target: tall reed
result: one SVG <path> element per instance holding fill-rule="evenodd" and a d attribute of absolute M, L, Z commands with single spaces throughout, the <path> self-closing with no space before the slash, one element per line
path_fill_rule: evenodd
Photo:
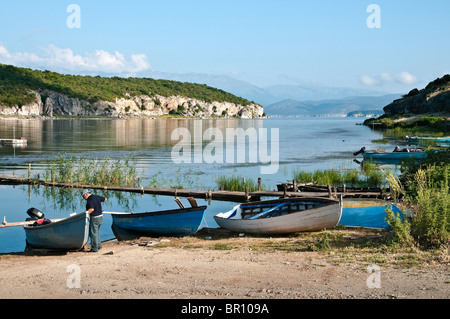
<path fill-rule="evenodd" d="M 450 239 L 450 199 L 449 184 L 450 164 L 440 166 L 430 165 L 418 169 L 414 175 L 413 180 L 409 181 L 409 189 L 405 190 L 399 179 L 391 175 L 387 176 L 387 180 L 396 197 L 403 195 L 408 206 L 412 207 L 413 213 L 412 219 L 408 220 L 403 217 L 396 216 L 387 208 L 387 220 L 393 231 L 399 243 L 406 246 L 419 245 L 426 247 L 447 244 Z"/>
<path fill-rule="evenodd" d="M 49 162 L 47 168 L 44 173 L 44 180 L 48 182 L 62 182 L 72 184 L 76 184 L 102 186 L 137 186 L 139 179 L 136 167 L 136 160 L 130 155 L 122 159 L 112 159 L 108 157 L 103 159 L 71 156 L 65 154 L 61 154 Z"/>
<path fill-rule="evenodd" d="M 364 163 L 360 172 L 356 169 L 334 170 L 316 170 L 312 172 L 302 170 L 294 171 L 293 174 L 298 183 L 307 183 L 311 182 L 318 185 L 326 185 L 339 186 L 345 183 L 347 186 L 362 187 L 379 187 L 383 182 L 383 172 L 373 164 L 369 163 Z"/>
<path fill-rule="evenodd" d="M 244 192 L 248 188 L 249 192 L 258 191 L 258 182 L 250 179 L 246 179 L 241 176 L 225 176 L 223 175 L 216 178 L 216 183 L 220 190 L 221 189 L 231 191 L 237 191 Z M 267 187 L 265 185 L 261 185 L 261 190 L 267 190 Z"/>

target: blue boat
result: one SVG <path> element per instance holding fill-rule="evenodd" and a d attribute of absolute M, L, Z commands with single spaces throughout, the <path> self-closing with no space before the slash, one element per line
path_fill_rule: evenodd
<path fill-rule="evenodd" d="M 205 206 L 182 208 L 178 209 L 154 212 L 136 213 L 123 213 L 119 214 L 115 213 L 112 214 L 112 229 L 114 234 L 119 241 L 135 239 L 141 237 L 157 237 L 161 236 L 180 237 L 191 235 L 197 232 L 201 224 L 207 207 Z"/>
<path fill-rule="evenodd" d="M 366 150 L 364 146 L 360 151 L 353 153 L 354 157 L 362 153 L 364 161 L 369 161 L 373 162 L 391 164 L 399 164 L 406 159 L 422 159 L 427 157 L 427 153 L 423 149 L 417 148 L 405 148 L 401 149 L 397 147 L 394 151 L 390 152 L 382 150 Z"/>
<path fill-rule="evenodd" d="M 345 199 L 343 205 L 342 216 L 338 225 L 349 227 L 359 227 L 381 229 L 389 229 L 390 227 L 386 220 L 386 208 L 390 206 L 394 213 L 403 216 L 402 211 L 395 204 L 383 200 L 373 199 Z"/>
<path fill-rule="evenodd" d="M 30 225 L 24 226 L 24 228 L 26 235 L 26 239 L 27 249 L 37 248 L 61 250 L 81 250 L 86 244 L 89 237 L 89 215 L 86 213 L 82 213 L 59 221 L 37 226 Z"/>
<path fill-rule="evenodd" d="M 406 139 L 409 144 L 416 144 L 422 142 L 435 142 L 438 144 L 450 144 L 450 137 L 416 137 L 418 136 L 412 137 L 406 136 Z"/>
<path fill-rule="evenodd" d="M 378 150 L 366 151 L 363 156 L 364 160 L 382 163 L 399 163 L 407 159 L 422 159 L 427 157 L 427 153 L 422 150 L 418 149 L 410 149 L 409 151 L 395 152 L 389 152 Z"/>

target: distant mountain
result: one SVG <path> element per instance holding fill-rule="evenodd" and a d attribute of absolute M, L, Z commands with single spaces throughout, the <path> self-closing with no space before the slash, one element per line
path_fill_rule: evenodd
<path fill-rule="evenodd" d="M 266 114 L 270 116 L 301 116 L 324 115 L 346 115 L 349 113 L 357 111 L 379 111 L 382 113 L 383 107 L 390 103 L 401 96 L 400 94 L 389 94 L 391 95 L 377 96 L 358 96 L 339 99 L 335 99 L 315 101 L 300 101 L 289 99 L 269 105 L 264 108 Z"/>
<path fill-rule="evenodd" d="M 387 93 L 366 89 L 360 89 L 340 87 L 317 86 L 295 85 L 275 85 L 264 88 L 269 94 L 278 98 L 278 101 L 286 100 L 309 101 L 337 100 L 349 97 L 374 96 L 381 96 Z"/>
<path fill-rule="evenodd" d="M 305 101 L 336 100 L 351 96 L 381 96 L 386 94 L 385 92 L 363 89 L 336 87 L 331 87 L 315 85 L 276 85 L 265 87 L 259 87 L 248 82 L 236 79 L 232 77 L 224 75 L 214 75 L 197 73 L 177 74 L 158 72 L 155 71 L 145 75 L 157 79 L 164 79 L 185 82 L 204 84 L 229 92 L 235 95 L 255 102 L 265 107 L 280 101 L 287 100 Z"/>
<path fill-rule="evenodd" d="M 158 72 L 153 72 L 147 76 L 149 76 L 155 79 L 161 79 L 193 83 L 203 84 L 229 92 L 237 96 L 241 97 L 245 96 L 247 100 L 253 101 L 264 106 L 270 104 L 280 101 L 280 98 L 273 95 L 264 89 L 256 86 L 248 82 L 240 80 L 224 75 L 214 75 L 197 73 L 177 74 Z"/>

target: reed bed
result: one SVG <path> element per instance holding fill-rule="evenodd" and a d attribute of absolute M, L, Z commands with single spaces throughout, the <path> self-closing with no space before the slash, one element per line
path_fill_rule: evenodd
<path fill-rule="evenodd" d="M 361 168 L 361 170 L 355 169 L 331 170 L 320 170 L 310 171 L 300 170 L 294 171 L 294 179 L 296 179 L 298 183 L 309 183 L 311 182 L 317 185 L 324 185 L 339 186 L 345 184 L 351 187 L 379 187 L 384 181 L 384 173 L 372 163 L 364 163 Z"/>
<path fill-rule="evenodd" d="M 45 181 L 50 182 L 61 182 L 72 184 L 99 186 L 124 186 L 128 187 L 137 186 L 139 182 L 136 166 L 136 160 L 130 156 L 120 159 L 112 159 L 108 157 L 103 159 L 71 156 L 64 154 L 60 154 L 59 156 L 51 160 L 43 176 Z"/>
<path fill-rule="evenodd" d="M 219 189 L 223 190 L 244 192 L 247 188 L 249 192 L 258 191 L 258 182 L 250 179 L 247 179 L 241 176 L 225 176 L 223 175 L 216 178 L 216 183 Z M 261 190 L 263 191 L 267 190 L 267 186 L 261 184 Z"/>

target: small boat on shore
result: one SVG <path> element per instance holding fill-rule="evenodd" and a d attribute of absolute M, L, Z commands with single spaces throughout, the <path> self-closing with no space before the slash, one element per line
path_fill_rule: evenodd
<path fill-rule="evenodd" d="M 81 250 L 86 244 L 89 237 L 88 228 L 89 230 L 89 216 L 87 213 L 83 213 L 55 222 L 51 222 L 47 224 L 37 225 L 26 225 L 24 228 L 26 235 L 26 239 L 27 249 L 37 248 L 44 249 L 67 250 Z"/>
<path fill-rule="evenodd" d="M 390 207 L 394 213 L 403 216 L 403 214 L 399 207 L 392 202 L 378 199 L 345 199 L 343 205 L 343 210 L 341 219 L 339 225 L 347 227 L 359 227 L 379 229 L 389 229 L 390 227 L 386 220 L 386 208 Z"/>
<path fill-rule="evenodd" d="M 141 237 L 164 236 L 181 237 L 191 235 L 197 232 L 202 222 L 207 206 L 199 206 L 195 205 L 192 207 L 161 211 L 140 213 L 112 213 L 112 230 L 114 234 L 119 241 L 135 239 Z"/>
<path fill-rule="evenodd" d="M 312 198 L 296 197 L 294 198 L 289 198 L 256 202 L 252 202 L 238 205 L 228 212 L 217 214 L 214 218 L 217 224 L 221 227 L 225 229 L 237 232 L 265 234 L 282 234 L 311 231 L 316 231 L 333 228 L 338 225 L 342 212 L 342 200 L 337 200 L 325 198 Z"/>

